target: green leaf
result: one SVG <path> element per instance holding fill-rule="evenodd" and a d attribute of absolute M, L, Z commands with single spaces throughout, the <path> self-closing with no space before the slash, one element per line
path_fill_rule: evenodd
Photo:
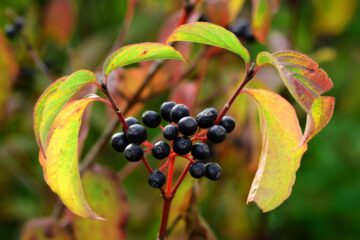
<path fill-rule="evenodd" d="M 48 136 L 49 130 L 55 118 L 62 108 L 74 95 L 76 93 L 87 84 L 94 83 L 96 82 L 96 78 L 95 74 L 89 71 L 85 70 L 77 71 L 70 75 L 59 79 L 47 88 L 38 100 L 35 106 L 34 113 L 34 130 L 36 138 L 40 147 L 42 151 L 46 150 Z"/>
<path fill-rule="evenodd" d="M 253 33 L 255 37 L 259 42 L 264 43 L 266 40 L 271 24 L 271 8 L 269 0 L 252 0 L 252 27 Z"/>
<path fill-rule="evenodd" d="M 176 50 L 171 46 L 159 43 L 151 43 L 150 42 L 146 43 L 132 44 L 123 47 L 112 53 L 106 60 L 103 67 L 103 72 L 107 77 L 112 71 L 116 69 L 127 65 L 136 63 L 144 61 L 156 60 L 165 59 L 173 59 L 177 60 L 184 61 L 182 54 Z"/>
<path fill-rule="evenodd" d="M 307 113 L 308 117 L 303 142 L 310 140 L 314 135 L 324 128 L 332 116 L 335 102 L 335 98 L 325 97 L 321 97 L 322 94 L 331 89 L 333 85 L 331 80 L 323 69 L 320 68 L 316 62 L 304 55 L 294 51 L 282 51 L 272 54 L 265 52 L 261 52 L 257 57 L 257 65 L 262 66 L 268 64 L 273 65 L 279 73 L 282 80 L 294 98 Z"/>
<path fill-rule="evenodd" d="M 82 217 L 97 219 L 102 219 L 94 213 L 86 200 L 81 183 L 78 165 L 78 137 L 84 111 L 89 104 L 100 99 L 91 97 L 74 101 L 67 104 L 58 114 L 52 125 L 43 165 L 47 183 L 50 187 L 60 198 L 65 205 L 74 213 Z"/>
<path fill-rule="evenodd" d="M 275 93 L 266 90 L 252 89 L 248 89 L 243 91 L 253 97 L 257 103 L 259 111 L 260 123 L 262 138 L 262 149 L 258 168 L 248 196 L 248 202 L 254 202 L 265 212 L 275 209 L 285 200 L 289 197 L 296 177 L 296 172 L 300 165 L 300 160 L 307 147 L 306 143 L 299 147 L 302 137 L 302 132 L 294 108 L 284 99 Z"/>
<path fill-rule="evenodd" d="M 119 179 L 116 174 L 108 169 L 103 168 L 99 166 L 95 166 L 92 170 L 87 171 L 83 174 L 82 179 L 86 198 L 93 209 L 107 220 L 105 221 L 95 221 L 78 217 L 74 217 L 73 227 L 75 238 L 79 240 L 83 239 L 102 240 L 105 235 L 107 240 L 115 240 L 126 239 L 126 234 L 125 229 L 129 213 L 129 208 L 126 196 L 123 190 Z"/>
<path fill-rule="evenodd" d="M 231 32 L 220 26 L 214 24 L 202 22 L 193 23 L 182 25 L 175 29 L 173 33 L 168 37 L 167 42 L 184 41 L 205 44 L 222 48 L 226 49 L 237 54 L 242 57 L 247 64 L 250 60 L 250 56 L 248 51 L 241 43 L 235 35 Z"/>

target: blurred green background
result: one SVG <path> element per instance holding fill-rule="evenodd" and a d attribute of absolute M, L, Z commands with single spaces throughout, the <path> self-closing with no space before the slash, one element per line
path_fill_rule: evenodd
<path fill-rule="evenodd" d="M 356 0 L 326 0 L 292 1 L 280 1 L 280 6 L 274 16 L 268 40 L 264 45 L 245 38 L 244 45 L 250 49 L 253 56 L 261 50 L 293 49 L 304 53 L 317 61 L 333 80 L 334 87 L 327 95 L 336 96 L 335 113 L 329 125 L 309 143 L 309 149 L 304 156 L 291 197 L 277 209 L 264 215 L 254 205 L 246 206 L 246 197 L 254 174 L 252 158 L 258 158 L 258 132 L 247 131 L 249 117 L 252 111 L 243 105 L 243 100 L 239 100 L 237 109 L 232 111 L 233 116 L 241 116 L 240 126 L 227 149 L 217 149 L 216 157 L 224 169 L 224 179 L 217 183 L 204 181 L 199 184 L 198 199 L 198 210 L 218 239 L 360 239 L 360 190 L 360 66 L 360 22 L 359 5 Z M 58 199 L 45 184 L 38 158 L 38 149 L 32 131 L 32 111 L 38 97 L 50 83 L 46 76 L 37 68 L 24 44 L 24 36 L 56 78 L 81 68 L 94 69 L 107 57 L 124 21 L 129 1 L 121 0 L 78 0 L 0 0 L 0 26 L 3 30 L 19 15 L 26 21 L 21 35 L 9 40 L 0 31 L 0 108 L 0 239 L 20 239 L 24 224 L 34 219 L 51 216 Z M 128 201 L 123 203 L 130 212 L 126 229 L 128 239 L 154 239 L 158 230 L 161 208 L 161 201 L 158 192 L 148 188 L 146 171 L 141 165 L 122 182 Z M 124 40 L 125 43 L 159 41 L 159 34 L 171 32 L 171 19 L 181 11 L 182 1 L 145 0 L 136 2 L 134 15 Z M 219 82 L 225 84 L 242 71 L 241 62 L 230 54 L 225 53 L 211 59 L 200 94 L 196 97 L 199 104 Z M 92 110 L 89 133 L 82 153 L 87 152 L 106 126 L 111 116 L 102 106 L 95 105 Z M 224 19 L 227 25 L 235 21 L 235 16 L 226 20 L 226 12 L 222 7 L 225 1 L 204 1 L 194 11 L 196 16 L 220 24 Z M 97 161 L 116 171 L 125 167 L 125 161 L 107 146 L 98 156 Z M 294 101 L 270 71 L 259 74 L 257 84 L 276 90 L 292 102 Z M 166 89 L 139 108 L 157 109 L 161 102 L 174 94 L 170 88 Z M 180 204 L 186 200 L 186 190 L 193 182 L 188 178 L 179 192 L 172 213 L 174 218 L 182 208 Z M 230 13 L 243 19 L 249 19 L 251 2 L 246 0 L 241 10 Z M 184 226 L 180 224 L 174 230 L 169 239 L 183 239 Z M 226 99 L 220 97 L 207 103 L 220 108 Z M 305 114 L 299 112 L 299 117 L 304 120 Z M 239 5 L 244 1 L 229 1 Z M 187 82 L 192 82 L 196 77 L 192 76 Z M 56 239 L 47 236 L 38 239 Z M 167 24 L 170 31 L 162 27 Z M 203 107 L 198 104 L 194 108 Z M 88 239 L 95 239 L 88 235 Z"/>

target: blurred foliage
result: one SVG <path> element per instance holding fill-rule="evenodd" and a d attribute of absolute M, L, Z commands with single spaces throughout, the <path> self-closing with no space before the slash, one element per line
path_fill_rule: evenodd
<path fill-rule="evenodd" d="M 360 210 L 357 205 L 360 200 L 359 184 L 360 180 L 360 93 L 360 68 L 356 67 L 360 62 L 360 24 L 359 5 L 356 0 L 338 1 L 334 0 L 290 1 L 283 0 L 274 16 L 267 41 L 263 44 L 252 41 L 242 41 L 253 56 L 263 49 L 274 51 L 290 48 L 305 53 L 314 58 L 333 80 L 334 87 L 329 94 L 337 98 L 335 113 L 328 127 L 310 142 L 308 151 L 304 156 L 291 197 L 279 208 L 264 215 L 254 206 L 246 206 L 246 198 L 256 166 L 259 150 L 259 133 L 255 108 L 245 97 L 240 96 L 231 112 L 239 121 L 237 129 L 227 144 L 216 149 L 215 159 L 223 165 L 224 179 L 218 182 L 203 181 L 191 191 L 193 181 L 188 177 L 181 187 L 174 203 L 171 219 L 184 214 L 184 209 L 191 209 L 190 213 L 199 212 L 205 220 L 203 229 L 210 228 L 218 239 L 358 239 L 359 234 Z M 19 239 L 23 229 L 23 239 L 34 234 L 41 239 L 49 239 L 49 232 L 59 234 L 56 239 L 67 239 L 66 233 L 57 225 L 66 224 L 50 219 L 58 200 L 45 184 L 38 160 L 38 151 L 32 131 L 32 109 L 38 97 L 50 82 L 37 68 L 20 37 L 7 41 L 0 32 L 0 104 L 1 108 L 0 121 L 0 167 L 2 171 L 0 175 L 0 239 Z M 127 0 L 108 0 L 99 2 L 94 0 L 67 1 L 53 0 L 1 0 L 0 5 L 0 26 L 3 30 L 18 14 L 26 19 L 23 32 L 50 70 L 57 78 L 80 68 L 96 68 L 106 57 L 118 34 L 125 17 Z M 137 168 L 123 180 L 123 188 L 126 195 L 130 213 L 126 228 L 128 239 L 152 239 L 157 234 L 161 211 L 161 200 L 158 192 L 148 188 L 146 170 L 142 166 Z M 231 85 L 242 73 L 242 63 L 231 53 L 222 53 L 208 59 L 201 60 L 195 71 L 184 83 L 183 89 L 193 88 L 199 77 L 203 75 L 202 86 L 192 94 L 198 94 L 194 112 L 202 107 L 201 103 L 221 108 L 227 94 L 215 94 L 220 88 Z M 160 35 L 171 32 L 171 19 L 176 18 L 182 5 L 181 1 L 144 0 L 137 1 L 134 17 L 125 40 L 125 43 L 157 41 Z M 87 152 L 109 122 L 110 113 L 101 106 L 96 105 L 91 109 L 90 128 L 83 152 Z M 263 69 L 252 84 L 277 90 L 285 97 L 294 102 L 272 70 Z M 126 162 L 107 146 L 97 157 L 97 161 L 116 171 L 127 168 Z M 182 95 L 170 89 L 136 107 L 134 114 L 143 107 L 147 109 L 157 109 L 160 103 L 170 95 L 180 99 Z M 191 219 L 199 224 L 200 215 L 188 215 L 171 231 L 173 239 L 183 238 L 191 231 L 186 227 Z M 171 62 L 157 76 L 150 92 L 171 86 L 163 84 L 169 73 L 180 74 Z M 130 83 L 137 78 L 141 81 L 149 65 L 145 64 L 139 68 L 134 67 L 126 72 L 125 78 L 130 80 L 118 84 L 134 88 Z M 251 19 L 251 1 L 230 1 L 230 5 L 240 9 L 239 18 Z M 219 19 L 214 12 L 215 0 L 204 1 L 204 7 L 195 10 L 199 14 L 205 12 L 213 19 Z M 197 44 L 192 48 L 180 45 L 178 49 L 183 49 L 192 58 L 199 50 Z M 111 180 L 99 178 L 97 182 L 99 194 L 107 195 L 102 182 Z M 190 194 L 196 194 L 197 207 L 185 205 Z M 229 13 L 216 6 L 220 14 L 229 14 L 229 22 L 234 20 L 234 9 Z M 115 208 L 113 196 L 101 201 Z M 59 9 L 51 11 L 55 4 L 60 5 Z M 156 132 L 150 132 L 151 137 L 156 138 Z"/>

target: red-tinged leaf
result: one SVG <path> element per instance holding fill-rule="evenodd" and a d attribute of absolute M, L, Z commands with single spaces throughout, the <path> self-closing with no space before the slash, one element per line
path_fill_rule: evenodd
<path fill-rule="evenodd" d="M 248 51 L 241 43 L 235 35 L 231 32 L 220 26 L 214 24 L 202 22 L 193 23 L 182 25 L 175 29 L 173 33 L 167 38 L 167 43 L 179 41 L 190 42 L 205 44 L 222 48 L 226 49 L 239 55 L 247 64 L 250 60 L 250 56 Z"/>
<path fill-rule="evenodd" d="M 259 42 L 263 43 L 266 41 L 267 37 L 271 24 L 271 20 L 272 18 L 270 1 L 268 0 L 252 0 L 252 27 L 253 33 L 255 37 Z"/>
<path fill-rule="evenodd" d="M 127 199 L 120 183 L 120 181 L 115 173 L 108 169 L 103 168 L 99 166 L 95 166 L 92 170 L 87 171 L 82 175 L 82 180 L 86 197 L 91 207 L 98 213 L 106 219 L 106 221 L 95 221 L 78 217 L 74 218 L 73 225 L 74 235 L 77 240 L 85 240 L 89 239 L 96 240 L 103 240 L 105 235 L 107 240 L 117 240 L 126 239 L 126 234 L 125 229 L 129 213 L 129 208 Z"/>
<path fill-rule="evenodd" d="M 146 42 L 148 43 L 131 44 L 123 47 L 112 53 L 106 60 L 103 67 L 103 72 L 107 77 L 112 71 L 116 69 L 127 65 L 145 61 L 167 59 L 173 59 L 177 60 L 184 61 L 184 59 L 180 52 L 179 52 L 172 47 L 171 46 L 159 43 L 154 43 Z"/>
<path fill-rule="evenodd" d="M 51 218 L 42 218 L 38 219 L 33 219 L 26 223 L 21 232 L 20 240 L 69 240 L 73 239 L 70 234 L 53 219 Z"/>
<path fill-rule="evenodd" d="M 46 13 L 44 22 L 44 26 L 46 34 L 60 45 L 66 45 L 69 41 L 71 37 L 74 30 L 75 20 L 75 11 L 74 6 L 72 1 L 68 0 L 51 0 L 47 6 L 45 13 Z"/>
<path fill-rule="evenodd" d="M 1 31 L 0 34 L 0 67 L 1 71 L 0 78 L 0 120 L 3 116 L 6 102 L 8 97 L 9 97 L 12 84 L 16 77 L 18 73 L 19 69 L 15 57 L 11 51 L 8 45 L 8 43 L 5 37 Z"/>
<path fill-rule="evenodd" d="M 99 98 L 92 97 L 74 101 L 67 104 L 58 114 L 52 125 L 48 140 L 48 146 L 46 149 L 44 169 L 44 173 L 46 176 L 47 183 L 50 187 L 60 198 L 65 205 L 74 213 L 82 217 L 96 219 L 102 219 L 93 212 L 85 197 L 81 183 L 78 162 L 78 136 L 83 116 L 83 113 L 88 105 L 95 101 L 100 101 L 102 100 Z"/>
<path fill-rule="evenodd" d="M 328 123 L 332 115 L 335 102 L 335 99 L 326 97 L 320 99 L 320 95 L 331 89 L 333 85 L 331 80 L 323 69 L 320 68 L 316 62 L 304 55 L 294 51 L 283 51 L 272 54 L 265 52 L 260 53 L 257 58 L 257 65 L 262 66 L 266 64 L 272 64 L 278 71 L 282 80 L 292 95 L 302 108 L 307 112 L 308 116 L 305 135 L 303 140 L 308 141 Z"/>
<path fill-rule="evenodd" d="M 82 88 L 86 85 L 96 82 L 96 76 L 92 72 L 85 70 L 80 70 L 66 77 L 61 78 L 48 87 L 40 97 L 37 102 L 34 109 L 34 114 L 33 118 L 35 135 L 40 148 L 44 152 L 46 149 L 47 142 L 49 130 L 55 118 L 65 104 Z"/>
<path fill-rule="evenodd" d="M 184 104 L 190 108 L 191 109 L 194 105 L 197 97 L 198 89 L 198 85 L 194 82 L 183 82 L 175 87 L 172 92 L 171 95 L 170 99 L 175 102 L 178 103 Z"/>
<path fill-rule="evenodd" d="M 308 57 L 300 53 L 293 51 L 282 51 L 272 54 L 265 52 L 261 52 L 257 57 L 257 65 L 260 66 L 270 64 L 274 66 L 278 71 L 282 80 L 293 96 L 305 111 L 310 109 L 315 98 L 317 98 L 322 94 L 331 89 L 333 85 L 331 80 L 323 69 L 319 68 L 318 64 Z"/>
<path fill-rule="evenodd" d="M 253 97 L 257 103 L 259 111 L 260 123 L 262 138 L 262 149 L 258 168 L 248 196 L 248 203 L 255 202 L 265 213 L 277 207 L 290 196 L 293 184 L 296 176 L 296 172 L 299 167 L 301 158 L 307 147 L 306 143 L 299 147 L 302 137 L 302 132 L 294 108 L 284 99 L 275 93 L 266 90 L 248 89 L 243 91 Z"/>
<path fill-rule="evenodd" d="M 316 99 L 315 99 L 308 115 L 307 116 L 307 121 L 303 139 L 303 143 L 308 141 L 314 136 L 322 130 L 328 123 L 332 117 L 335 105 L 335 98 L 326 96 L 322 96 Z"/>

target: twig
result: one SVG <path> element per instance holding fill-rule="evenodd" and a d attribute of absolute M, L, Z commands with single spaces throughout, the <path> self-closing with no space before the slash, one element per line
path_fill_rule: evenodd
<path fill-rule="evenodd" d="M 21 34 L 21 39 L 23 42 L 27 51 L 34 62 L 36 66 L 45 77 L 51 82 L 52 82 L 55 80 L 55 76 L 51 72 L 41 58 L 36 50 L 30 42 L 28 38 L 23 34 Z"/>

